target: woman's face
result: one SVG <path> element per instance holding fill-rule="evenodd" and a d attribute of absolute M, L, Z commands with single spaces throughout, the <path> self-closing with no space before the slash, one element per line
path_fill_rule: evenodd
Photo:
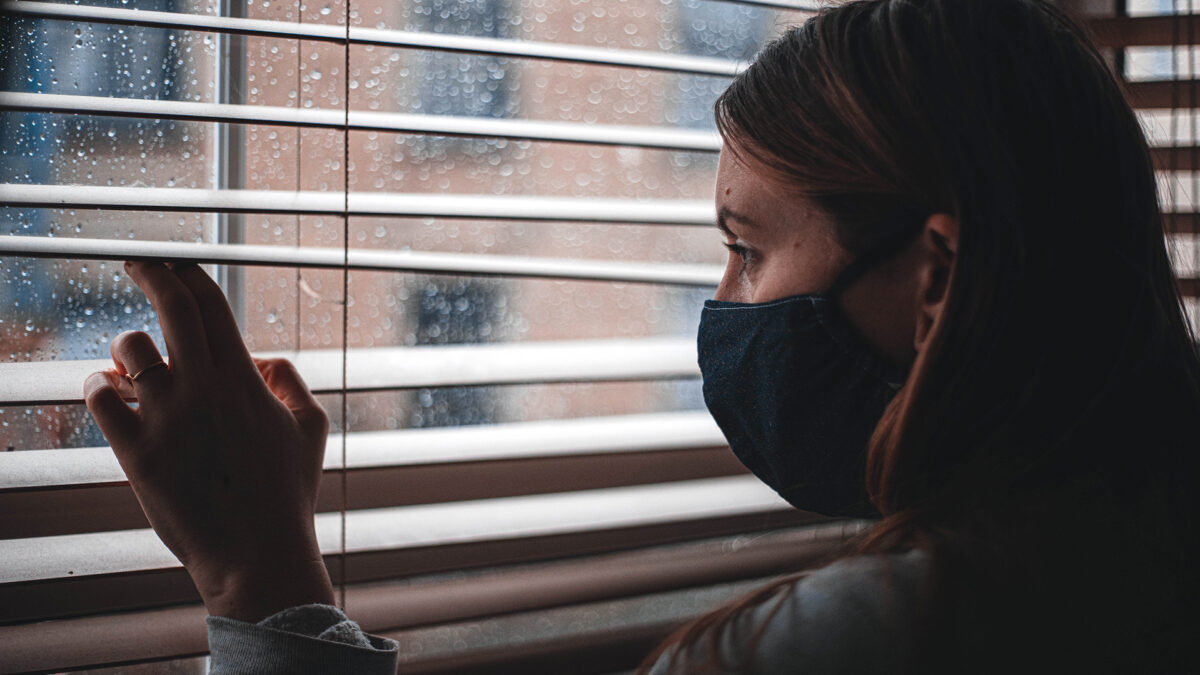
<path fill-rule="evenodd" d="M 781 189 L 725 150 L 719 160 L 716 196 L 718 224 L 731 251 L 715 299 L 729 302 L 760 303 L 797 295 L 823 293 L 840 273 L 853 259 L 853 255 L 838 243 L 833 222 L 810 201 Z M 839 295 L 839 308 L 879 352 L 901 367 L 909 367 L 916 355 L 916 335 L 922 305 L 919 301 L 922 266 L 925 260 L 921 237 L 914 237 L 914 241 L 891 259 L 870 270 Z"/>

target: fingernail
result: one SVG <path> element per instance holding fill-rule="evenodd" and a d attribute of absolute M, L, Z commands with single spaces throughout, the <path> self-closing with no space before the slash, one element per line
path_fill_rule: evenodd
<path fill-rule="evenodd" d="M 104 373 L 100 372 L 90 374 L 85 380 L 84 385 L 84 391 L 85 399 L 90 398 L 93 393 L 110 385 L 108 378 Z"/>

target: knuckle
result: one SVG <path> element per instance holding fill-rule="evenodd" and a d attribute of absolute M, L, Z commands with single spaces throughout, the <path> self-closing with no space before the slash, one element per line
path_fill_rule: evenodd
<path fill-rule="evenodd" d="M 135 331 L 131 330 L 120 333 L 113 339 L 111 345 L 113 351 L 124 353 L 129 353 L 130 350 L 142 349 L 148 346 L 154 347 L 153 339 L 149 335 L 143 331 Z"/>
<path fill-rule="evenodd" d="M 296 371 L 294 365 L 288 360 L 284 358 L 272 358 L 265 359 L 263 369 L 270 374 L 278 376 L 296 376 Z"/>
<path fill-rule="evenodd" d="M 301 418 L 301 424 L 312 433 L 323 438 L 328 434 L 330 423 L 330 417 L 324 408 L 318 404 L 309 408 L 305 409 Z"/>
<path fill-rule="evenodd" d="M 84 398 L 85 405 L 90 409 L 94 409 L 103 404 L 111 394 L 112 390 L 111 385 L 105 384 L 90 387 L 85 391 Z"/>

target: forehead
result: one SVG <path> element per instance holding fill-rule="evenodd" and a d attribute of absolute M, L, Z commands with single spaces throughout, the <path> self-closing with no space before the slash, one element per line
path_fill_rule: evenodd
<path fill-rule="evenodd" d="M 716 187 L 716 205 L 719 210 L 723 209 L 746 216 L 755 223 L 768 224 L 794 228 L 806 224 L 824 224 L 825 219 L 810 200 L 794 192 L 790 192 L 768 179 L 764 171 L 745 162 L 726 148 L 721 153 L 718 167 Z"/>

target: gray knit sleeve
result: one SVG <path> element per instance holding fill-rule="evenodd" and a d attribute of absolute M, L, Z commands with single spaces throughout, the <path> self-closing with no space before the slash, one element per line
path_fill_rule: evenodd
<path fill-rule="evenodd" d="M 256 624 L 248 623 L 224 617 L 208 616 L 207 623 L 210 652 L 210 675 L 239 675 L 328 674 L 395 675 L 398 664 L 398 644 L 391 640 L 368 635 L 335 606 L 315 604 L 286 609 Z"/>

